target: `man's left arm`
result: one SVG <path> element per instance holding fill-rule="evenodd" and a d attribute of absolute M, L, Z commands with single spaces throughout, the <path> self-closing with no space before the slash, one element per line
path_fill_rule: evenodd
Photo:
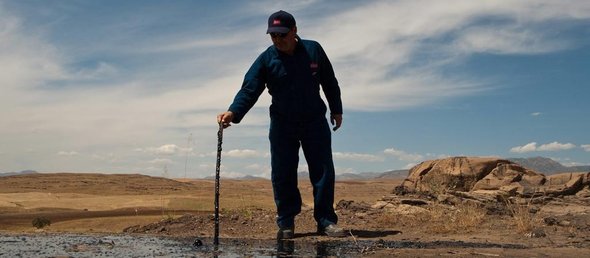
<path fill-rule="evenodd" d="M 341 126 L 342 122 L 342 117 L 343 111 L 341 97 L 341 91 L 332 66 L 331 63 L 326 54 L 321 46 L 319 46 L 319 51 L 320 81 L 321 86 L 328 103 L 331 112 L 330 119 L 331 124 L 334 125 L 333 131 L 335 131 Z"/>

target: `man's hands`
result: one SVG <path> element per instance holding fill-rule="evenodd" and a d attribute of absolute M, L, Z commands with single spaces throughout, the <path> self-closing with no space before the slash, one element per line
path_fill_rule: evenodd
<path fill-rule="evenodd" d="M 223 128 L 227 128 L 232 125 L 230 124 L 234 117 L 234 116 L 233 112 L 229 111 L 227 111 L 222 113 L 217 116 L 217 121 L 218 123 L 223 125 Z"/>
<path fill-rule="evenodd" d="M 330 121 L 333 126 L 334 124 L 333 131 L 335 131 L 340 128 L 343 119 L 342 118 L 342 114 L 331 114 L 330 117 Z"/>
<path fill-rule="evenodd" d="M 229 111 L 225 111 L 227 112 L 220 113 L 217 117 L 217 122 L 222 124 L 223 128 L 227 128 L 231 126 L 231 121 L 233 120 L 234 116 L 233 112 Z M 338 130 L 341 126 L 343 118 L 342 119 L 342 114 L 331 114 L 330 117 L 330 121 L 333 126 L 333 131 L 334 131 Z"/>

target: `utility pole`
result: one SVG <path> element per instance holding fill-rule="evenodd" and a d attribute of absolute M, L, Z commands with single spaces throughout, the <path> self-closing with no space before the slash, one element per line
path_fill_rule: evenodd
<path fill-rule="evenodd" d="M 164 178 L 168 178 L 169 176 L 167 165 L 168 164 L 164 164 L 163 176 Z"/>
<path fill-rule="evenodd" d="M 187 169 L 189 153 L 189 150 L 191 150 L 192 144 L 192 133 L 190 133 L 187 142 L 187 147 L 185 151 L 186 153 L 185 161 L 184 176 L 185 180 L 187 177 Z"/>

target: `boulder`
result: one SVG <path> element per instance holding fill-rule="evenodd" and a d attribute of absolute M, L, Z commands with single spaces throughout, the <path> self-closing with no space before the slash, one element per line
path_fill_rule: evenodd
<path fill-rule="evenodd" d="M 544 175 L 525 168 L 517 164 L 500 164 L 495 168 L 485 177 L 476 183 L 472 189 L 472 191 L 485 190 L 499 190 L 513 194 L 517 193 L 517 194 L 525 196 L 534 195 L 545 182 L 546 180 Z"/>
<path fill-rule="evenodd" d="M 425 161 L 410 169 L 409 174 L 402 184 L 402 187 L 412 192 L 420 192 L 443 193 L 448 190 L 463 191 L 471 191 L 476 182 L 488 175 L 491 171 L 500 165 L 505 164 L 516 164 L 507 160 L 492 158 L 468 157 L 452 157 L 449 158 Z"/>
<path fill-rule="evenodd" d="M 546 196 L 574 195 L 584 189 L 590 189 L 590 172 L 565 173 L 547 176 L 524 167 L 508 160 L 493 158 L 469 157 L 452 157 L 448 158 L 425 161 L 411 168 L 407 177 L 400 186 L 396 186 L 396 193 L 427 193 L 437 196 L 448 193 L 455 195 L 462 192 L 480 193 L 486 191 L 496 196 L 519 196 L 523 197 Z M 578 196 L 586 196 L 590 195 L 584 192 Z"/>
<path fill-rule="evenodd" d="M 545 194 L 554 196 L 561 195 L 573 195 L 577 193 L 583 189 L 588 183 L 587 178 L 590 173 L 586 172 L 587 173 L 564 173 L 553 175 L 547 176 L 546 184 L 543 185 L 538 191 Z"/>

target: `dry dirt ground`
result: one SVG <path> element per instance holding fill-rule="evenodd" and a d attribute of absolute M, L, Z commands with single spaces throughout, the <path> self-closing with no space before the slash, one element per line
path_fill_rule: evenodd
<path fill-rule="evenodd" d="M 316 234 L 310 184 L 305 180 L 299 181 L 304 203 L 303 211 L 296 219 L 296 239 L 286 242 L 274 242 L 276 231 L 271 183 L 267 180 L 234 180 L 222 179 L 220 199 L 221 213 L 220 225 L 221 246 L 232 246 L 232 253 L 246 253 L 250 256 L 280 256 L 284 254 L 294 256 L 366 256 L 385 257 L 393 255 L 405 257 L 449 256 L 454 257 L 586 257 L 590 251 L 590 200 L 565 197 L 548 198 L 542 201 L 522 200 L 514 202 L 504 201 L 479 205 L 468 202 L 458 205 L 450 205 L 432 196 L 397 196 L 391 192 L 402 180 L 341 181 L 336 184 L 336 207 L 340 225 L 348 230 L 349 238 L 330 238 Z M 70 174 L 38 174 L 22 176 L 0 177 L 0 235 L 53 236 L 73 233 L 85 235 L 89 234 L 135 236 L 164 236 L 181 240 L 188 245 L 194 244 L 193 249 L 209 251 L 214 226 L 213 215 L 214 182 L 210 180 L 173 180 L 136 175 Z M 52 224 L 41 229 L 33 228 L 32 221 L 39 218 L 47 218 Z M 271 251 L 260 247 L 273 244 Z"/>

